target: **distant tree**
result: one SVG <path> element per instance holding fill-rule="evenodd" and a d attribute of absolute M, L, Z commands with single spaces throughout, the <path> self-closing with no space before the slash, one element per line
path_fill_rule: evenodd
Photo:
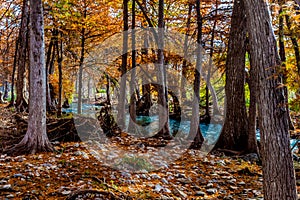
<path fill-rule="evenodd" d="M 127 69 L 128 49 L 128 31 L 129 27 L 128 22 L 128 0 L 123 0 L 123 45 L 122 60 L 121 69 L 120 67 L 121 74 L 120 93 L 118 99 L 118 111 L 117 122 L 121 129 L 125 129 L 125 118 L 126 118 L 125 114 L 126 94 L 126 73 Z"/>
<path fill-rule="evenodd" d="M 260 141 L 261 145 L 260 152 L 262 160 L 263 176 L 264 199 L 268 200 L 281 199 L 287 199 L 296 200 L 297 198 L 295 174 L 293 164 L 292 153 L 290 149 L 290 139 L 287 112 L 285 108 L 285 98 L 282 84 L 278 78 L 280 70 L 280 60 L 277 50 L 276 41 L 271 23 L 271 19 L 269 9 L 266 1 L 262 0 L 243 0 L 245 7 L 245 12 L 247 16 L 247 30 L 249 30 L 250 53 L 251 65 L 257 78 L 258 84 L 257 98 L 258 110 L 258 118 L 261 137 Z"/>
<path fill-rule="evenodd" d="M 29 109 L 28 128 L 26 133 L 24 137 L 20 143 L 9 149 L 5 150 L 5 153 L 14 155 L 21 154 L 32 154 L 40 152 L 49 151 L 53 151 L 53 148 L 48 138 L 46 131 L 46 84 L 45 82 L 46 78 L 45 69 L 45 56 L 44 33 L 43 11 L 42 6 L 42 0 L 30 0 L 30 49 L 30 53 L 29 57 L 30 63 L 30 88 Z"/>
<path fill-rule="evenodd" d="M 29 28 L 28 26 L 29 22 L 29 0 L 24 0 L 23 2 L 22 15 L 21 22 L 18 39 L 17 41 L 18 43 L 18 47 L 16 50 L 16 55 L 17 77 L 16 90 L 17 94 L 16 99 L 15 106 L 17 110 L 22 112 L 28 108 L 28 105 L 24 97 L 25 80 L 26 68 L 28 64 L 28 48 Z"/>
<path fill-rule="evenodd" d="M 199 107 L 200 99 L 200 73 L 202 65 L 202 53 L 201 49 L 202 37 L 202 17 L 200 9 L 201 7 L 200 0 L 197 0 L 196 3 L 197 28 L 197 54 L 196 67 L 194 71 L 194 77 L 195 75 L 194 82 L 194 89 L 193 87 L 194 92 L 194 96 L 192 108 L 192 116 L 189 134 L 189 138 L 193 139 L 194 139 L 194 141 L 192 145 L 193 148 L 199 148 L 202 144 L 204 140 L 203 135 L 202 137 L 201 131 L 199 126 L 200 118 L 200 111 Z M 192 136 L 196 137 L 192 138 Z"/>
<path fill-rule="evenodd" d="M 136 96 L 137 96 L 135 91 L 136 91 L 136 67 L 136 49 L 135 51 L 136 45 L 135 27 L 136 25 L 136 7 L 135 9 L 136 4 L 135 0 L 132 0 L 132 34 L 131 32 L 132 38 L 132 67 L 130 81 L 130 118 L 128 128 L 128 132 L 133 133 L 136 131 L 134 127 L 134 123 L 136 123 L 136 104 L 137 100 Z"/>
<path fill-rule="evenodd" d="M 159 84 L 158 87 L 158 103 L 161 107 L 161 109 L 159 109 L 159 124 L 160 130 L 156 136 L 157 137 L 161 137 L 165 139 L 171 139 L 172 137 L 170 133 L 169 124 L 169 117 L 168 100 L 167 95 L 168 89 L 166 83 L 166 70 L 164 64 L 164 0 L 159 0 L 158 17 L 158 40 L 157 61 L 157 79 Z"/>

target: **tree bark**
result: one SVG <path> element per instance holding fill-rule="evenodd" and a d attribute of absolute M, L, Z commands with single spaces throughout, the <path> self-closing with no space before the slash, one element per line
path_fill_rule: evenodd
<path fill-rule="evenodd" d="M 166 79 L 166 73 L 164 63 L 164 0 L 159 0 L 158 23 L 158 41 L 157 62 L 157 79 L 159 84 L 158 87 L 158 103 L 161 107 L 161 109 L 159 109 L 159 125 L 160 129 L 158 133 L 155 137 L 161 137 L 165 139 L 171 139 L 172 137 L 170 133 L 169 126 L 169 111 L 167 94 L 168 88 L 167 90 Z"/>
<path fill-rule="evenodd" d="M 59 87 L 58 96 L 57 115 L 59 118 L 62 114 L 62 92 L 63 84 L 62 86 L 63 78 L 62 70 L 63 56 L 63 45 L 62 38 L 60 38 L 60 42 L 57 41 L 56 44 L 57 55 L 58 69 L 59 81 L 58 85 Z M 60 33 L 61 35 L 62 37 L 62 33 Z"/>
<path fill-rule="evenodd" d="M 256 125 L 257 119 L 257 92 L 258 88 L 257 83 L 258 82 L 257 77 L 254 73 L 252 67 L 250 70 L 249 80 L 248 82 L 250 93 L 250 102 L 248 114 L 248 137 L 247 152 L 250 153 L 259 153 L 259 149 L 258 149 L 256 133 L 257 127 L 257 123 Z"/>
<path fill-rule="evenodd" d="M 231 27 L 228 48 L 227 58 L 226 63 L 226 81 L 225 85 L 226 101 L 226 112 L 224 124 L 221 134 L 215 148 L 227 149 L 231 150 L 240 151 L 245 151 L 247 147 L 247 141 L 248 137 L 247 128 L 248 125 L 246 108 L 245 103 L 245 92 L 244 88 L 245 82 L 245 59 L 246 49 L 245 45 L 246 37 L 246 18 L 244 12 L 244 7 L 243 2 L 239 1 L 235 1 L 233 11 L 231 23 Z"/>
<path fill-rule="evenodd" d="M 82 98 L 83 94 L 82 90 L 83 84 L 83 71 L 85 55 L 85 48 L 86 34 L 85 21 L 82 25 L 84 26 L 81 29 L 81 52 L 79 64 L 78 81 L 78 100 L 77 113 L 80 114 L 82 113 Z M 87 10 L 86 5 L 84 0 L 84 8 L 83 19 L 85 20 L 87 16 Z"/>
<path fill-rule="evenodd" d="M 130 116 L 128 130 L 129 133 L 135 133 L 136 131 L 134 127 L 135 127 L 136 119 L 136 95 L 135 91 L 136 83 L 135 78 L 136 80 L 136 43 L 135 32 L 136 20 L 135 5 L 135 0 L 132 0 L 132 68 L 131 72 L 130 89 Z"/>
<path fill-rule="evenodd" d="M 31 153 L 32 154 L 45 151 L 53 151 L 53 148 L 48 138 L 46 131 L 46 88 L 45 59 L 44 32 L 43 13 L 41 0 L 30 0 L 30 22 L 31 24 L 30 35 L 30 89 L 29 110 L 28 127 L 26 134 L 19 144 L 5 151 L 8 154 L 14 155 Z"/>
<path fill-rule="evenodd" d="M 200 124 L 200 111 L 199 107 L 200 99 L 200 73 L 202 66 L 202 53 L 201 49 L 202 37 L 202 17 L 200 9 L 201 9 L 201 5 L 200 0 L 197 0 L 196 3 L 197 26 L 197 48 L 196 67 L 194 73 L 195 78 L 194 79 L 194 86 L 193 90 L 194 94 L 192 109 L 192 117 L 191 121 L 189 134 L 188 138 L 192 139 L 194 140 L 192 145 L 190 146 L 193 148 L 200 148 L 204 140 L 203 136 L 202 136 L 199 124 Z"/>
<path fill-rule="evenodd" d="M 282 70 L 280 78 L 281 76 L 283 83 L 284 84 L 288 83 L 287 82 L 287 78 L 286 75 L 287 71 L 286 66 L 286 55 L 285 51 L 284 34 L 284 16 L 283 8 L 282 8 L 285 1 L 284 0 L 280 0 L 279 2 L 280 6 L 279 15 L 279 52 L 280 58 L 282 62 Z M 286 85 L 284 85 L 284 90 L 285 100 L 285 104 L 287 112 L 288 118 L 289 128 L 290 130 L 294 130 L 295 128 L 293 124 L 293 122 L 291 118 L 288 103 L 288 90 Z"/>
<path fill-rule="evenodd" d="M 29 9 L 28 0 L 24 0 L 23 4 L 21 24 L 19 32 L 19 38 L 18 40 L 19 44 L 17 56 L 17 74 L 16 95 L 17 95 L 16 100 L 15 106 L 17 110 L 17 111 L 21 112 L 27 110 L 28 106 L 28 105 L 24 97 L 24 83 L 25 79 L 26 63 L 28 63 L 28 53 L 27 55 L 28 49 L 28 45 L 29 31 L 28 27 L 29 21 Z"/>
<path fill-rule="evenodd" d="M 122 60 L 121 71 L 121 75 L 120 92 L 118 102 L 118 112 L 117 121 L 119 126 L 123 131 L 125 128 L 125 118 L 126 118 L 125 114 L 126 94 L 126 80 L 127 64 L 128 52 L 127 54 L 128 48 L 128 28 L 129 30 L 128 21 L 128 0 L 123 0 L 123 47 Z"/>
<path fill-rule="evenodd" d="M 243 0 L 247 17 L 247 27 L 249 31 L 250 50 L 251 60 L 251 66 L 257 76 L 258 84 L 258 93 L 257 97 L 259 125 L 261 137 L 261 152 L 263 175 L 264 199 L 268 200 L 281 199 L 297 199 L 295 175 L 293 165 L 292 154 L 290 150 L 290 137 L 288 127 L 287 113 L 284 107 L 284 94 L 282 87 L 277 87 L 281 84 L 278 79 L 280 65 L 278 53 L 276 47 L 276 42 L 267 3 L 263 0 Z"/>
<path fill-rule="evenodd" d="M 46 62 L 46 100 L 47 98 L 46 103 L 47 111 L 49 111 L 50 112 L 55 110 L 55 105 L 53 104 L 53 100 L 51 97 L 51 95 L 49 79 L 50 70 L 49 69 L 53 68 L 53 64 L 54 64 L 52 57 L 53 59 L 55 55 L 55 43 L 57 40 L 57 31 L 55 28 L 53 31 L 53 34 L 50 41 L 47 53 Z"/>
<path fill-rule="evenodd" d="M 188 17 L 186 25 L 187 30 L 186 33 L 184 41 L 184 58 L 182 66 L 181 83 L 181 102 L 184 102 L 186 99 L 186 91 L 185 86 L 186 88 L 187 69 L 187 62 L 186 58 L 188 57 L 188 41 L 191 24 L 191 18 L 193 6 L 194 5 L 190 3 L 188 9 Z"/>

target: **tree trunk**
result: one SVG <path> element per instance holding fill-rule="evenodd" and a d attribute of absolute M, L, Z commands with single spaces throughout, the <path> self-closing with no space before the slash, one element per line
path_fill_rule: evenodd
<path fill-rule="evenodd" d="M 22 15 L 21 24 L 19 32 L 19 40 L 18 38 L 19 43 L 17 61 L 17 79 L 16 90 L 17 94 L 15 106 L 17 110 L 17 111 L 21 112 L 28 109 L 28 105 L 24 97 L 24 83 L 25 79 L 26 63 L 28 63 L 28 53 L 27 55 L 28 49 L 28 43 L 29 31 L 28 27 L 29 19 L 29 11 L 28 0 L 24 0 L 23 4 Z"/>
<path fill-rule="evenodd" d="M 217 24 L 218 6 L 218 0 L 216 0 L 216 6 L 215 17 L 213 25 L 211 38 L 210 43 L 210 49 L 209 66 L 207 75 L 206 86 L 206 99 L 205 114 L 206 122 L 208 122 L 209 123 L 211 118 L 210 114 L 209 105 L 209 90 L 212 94 L 213 104 L 213 114 L 219 114 L 220 112 L 218 106 L 219 108 L 217 101 L 217 96 L 215 93 L 215 91 L 211 85 L 210 80 L 211 75 L 211 71 L 213 63 L 214 44 L 215 33 Z"/>
<path fill-rule="evenodd" d="M 187 69 L 187 62 L 186 58 L 188 57 L 188 41 L 190 29 L 191 23 L 191 17 L 193 6 L 190 2 L 188 9 L 188 16 L 187 23 L 186 25 L 187 29 L 184 41 L 184 58 L 182 66 L 181 83 L 181 102 L 184 102 L 186 99 L 186 91 L 185 86 L 186 88 Z"/>
<path fill-rule="evenodd" d="M 157 56 L 158 62 L 157 60 L 157 65 L 158 71 L 157 69 L 158 90 L 158 103 L 161 107 L 159 110 L 159 125 L 160 129 L 158 133 L 155 137 L 161 137 L 165 139 L 171 139 L 172 137 L 170 133 L 169 126 L 169 113 L 168 104 L 167 91 L 168 91 L 166 83 L 166 73 L 164 63 L 164 53 L 163 55 L 164 47 L 164 0 L 159 0 L 158 23 L 158 47 Z"/>
<path fill-rule="evenodd" d="M 247 141 L 248 137 L 247 128 L 248 124 L 247 119 L 247 115 L 245 103 L 245 93 L 244 89 L 245 79 L 245 59 L 246 49 L 245 45 L 246 37 L 246 19 L 244 13 L 244 7 L 243 2 L 239 1 L 235 1 L 233 11 L 231 22 L 231 27 L 229 39 L 227 58 L 226 63 L 226 81 L 225 85 L 226 101 L 226 112 L 224 124 L 221 134 L 215 148 L 227 149 L 231 150 L 240 151 L 245 151 L 247 147 Z"/>
<path fill-rule="evenodd" d="M 298 41 L 298 38 L 296 34 L 291 28 L 292 24 L 291 25 L 290 19 L 288 15 L 285 15 L 287 27 L 288 27 L 289 32 L 293 46 L 294 51 L 296 60 L 296 64 L 298 71 L 299 76 L 300 74 L 300 53 Z"/>
<path fill-rule="evenodd" d="M 50 112 L 55 110 L 55 106 L 51 97 L 51 93 L 49 85 L 49 78 L 48 78 L 50 73 L 49 72 L 50 70 L 48 69 L 52 68 L 53 63 L 54 64 L 51 58 L 53 58 L 55 55 L 55 43 L 57 39 L 57 31 L 55 28 L 53 31 L 53 35 L 51 38 L 48 49 L 47 53 L 46 62 L 46 103 L 47 111 L 51 111 Z"/>
<path fill-rule="evenodd" d="M 78 100 L 77 113 L 80 114 L 82 113 L 82 99 L 83 91 L 82 93 L 83 81 L 83 71 L 85 55 L 85 47 L 86 33 L 86 29 L 84 23 L 83 26 L 81 29 L 81 54 L 79 64 L 78 82 Z M 84 0 L 84 7 L 85 7 L 83 12 L 83 19 L 85 20 L 87 16 L 87 9 Z"/>
<path fill-rule="evenodd" d="M 245 10 L 247 17 L 247 25 L 249 32 L 251 64 L 258 81 L 258 93 L 257 97 L 259 125 L 261 137 L 261 152 L 263 175 L 264 199 L 268 200 L 281 199 L 297 199 L 295 175 L 293 165 L 292 154 L 290 150 L 290 137 L 288 129 L 288 122 L 287 113 L 284 107 L 284 93 L 282 87 L 277 87 L 281 84 L 278 79 L 280 65 L 278 53 L 276 47 L 276 42 L 267 3 L 263 0 L 244 0 Z"/>
<path fill-rule="evenodd" d="M 110 79 L 108 74 L 105 74 L 107 82 L 106 85 L 106 101 L 108 105 L 111 105 L 110 94 Z"/>
<path fill-rule="evenodd" d="M 15 52 L 14 56 L 13 67 L 11 79 L 11 92 L 10 90 L 11 96 L 11 100 L 9 105 L 7 106 L 10 107 L 15 105 L 15 96 L 14 92 L 15 86 L 15 75 L 17 66 L 18 52 L 19 42 L 19 38 L 17 38 L 15 46 Z"/>
<path fill-rule="evenodd" d="M 136 47 L 135 28 L 136 24 L 135 23 L 136 19 L 135 14 L 135 0 L 132 0 L 132 67 L 130 85 L 130 116 L 128 130 L 129 133 L 134 133 L 136 132 L 135 128 L 136 118 L 136 95 L 135 91 L 136 83 L 135 78 L 136 80 Z"/>
<path fill-rule="evenodd" d="M 58 86 L 59 84 L 58 99 L 58 103 L 57 108 L 58 108 L 57 112 L 57 116 L 60 117 L 62 113 L 62 90 L 63 84 L 62 86 L 63 78 L 62 70 L 63 56 L 63 45 L 62 38 L 60 38 L 60 42 L 57 41 L 56 44 L 57 55 L 58 69 L 59 81 Z M 61 35 L 62 37 L 62 33 L 60 33 Z"/>
<path fill-rule="evenodd" d="M 253 70 L 251 67 L 250 71 L 250 75 L 248 83 L 250 92 L 250 102 L 248 118 L 248 137 L 247 152 L 250 153 L 259 153 L 259 150 L 257 144 L 256 130 L 257 126 L 256 122 L 257 112 L 257 89 L 258 91 L 257 82 L 258 82 L 257 77 L 253 72 Z"/>
<path fill-rule="evenodd" d="M 20 154 L 35 153 L 46 151 L 53 151 L 53 147 L 49 141 L 46 131 L 46 85 L 45 81 L 46 77 L 45 70 L 45 56 L 43 15 L 42 4 L 42 0 L 30 0 L 30 21 L 31 23 L 30 36 L 30 89 L 29 110 L 28 127 L 26 134 L 19 144 L 5 151 L 6 153 L 14 155 Z"/>
<path fill-rule="evenodd" d="M 190 127 L 189 136 L 187 136 L 191 139 L 194 139 L 193 143 L 191 147 L 194 148 L 200 148 L 204 140 L 203 136 L 202 136 L 199 124 L 200 122 L 200 111 L 199 107 L 200 97 L 200 73 L 202 66 L 202 53 L 201 49 L 202 35 L 202 16 L 200 11 L 201 7 L 200 4 L 200 0 L 197 0 L 196 3 L 197 23 L 197 50 L 196 67 L 194 71 L 194 77 L 195 75 L 194 84 L 194 94 L 193 103 L 192 108 L 193 106 L 192 113 L 192 117 Z"/>
<path fill-rule="evenodd" d="M 121 75 L 120 92 L 118 102 L 118 112 L 117 121 L 119 126 L 123 131 L 125 128 L 125 121 L 126 117 L 125 114 L 126 94 L 126 78 L 127 64 L 128 52 L 127 54 L 128 48 L 128 28 L 129 30 L 128 23 L 128 0 L 123 0 L 123 27 L 123 51 L 122 58 Z"/>
<path fill-rule="evenodd" d="M 288 83 L 287 82 L 286 71 L 287 73 L 286 64 L 286 57 L 284 41 L 284 16 L 282 5 L 283 7 L 284 1 L 282 0 L 279 1 L 280 6 L 279 15 L 279 52 L 280 58 L 282 62 L 282 71 L 281 76 L 283 83 L 284 84 Z M 288 90 L 286 85 L 284 85 L 284 89 L 285 101 L 286 99 L 285 104 L 286 108 L 288 117 L 289 128 L 290 130 L 294 130 L 295 128 L 292 121 L 289 110 L 288 101 Z"/>

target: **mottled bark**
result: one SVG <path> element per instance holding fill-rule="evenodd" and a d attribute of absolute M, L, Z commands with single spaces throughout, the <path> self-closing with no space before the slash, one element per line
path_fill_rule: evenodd
<path fill-rule="evenodd" d="M 293 165 L 292 154 L 290 150 L 290 137 L 288 127 L 287 113 L 284 107 L 284 93 L 282 87 L 277 87 L 281 84 L 278 78 L 280 65 L 279 58 L 276 46 L 276 41 L 271 23 L 271 19 L 267 3 L 263 0 L 243 0 L 247 17 L 247 25 L 249 33 L 251 64 L 258 81 L 257 101 L 258 107 L 258 118 L 261 137 L 260 143 L 261 145 L 260 151 L 262 160 L 263 176 L 264 199 L 268 200 L 281 199 L 297 199 L 295 175 Z"/>
<path fill-rule="evenodd" d="M 286 75 L 287 71 L 286 66 L 286 55 L 285 51 L 284 34 L 284 15 L 283 8 L 282 8 L 285 1 L 284 0 L 280 0 L 279 2 L 280 6 L 279 15 L 279 53 L 282 64 L 281 66 L 282 72 L 280 77 L 282 78 L 283 84 L 285 84 L 287 83 L 287 79 Z M 293 122 L 290 115 L 288 103 L 288 90 L 286 85 L 284 86 L 285 104 L 286 108 L 288 117 L 289 127 L 290 130 L 294 130 L 295 128 L 293 124 Z"/>
<path fill-rule="evenodd" d="M 159 125 L 160 129 L 158 133 L 155 137 L 161 137 L 165 139 L 171 139 L 172 137 L 170 133 L 169 126 L 169 113 L 168 104 L 167 91 L 168 91 L 166 83 L 166 73 L 164 63 L 164 30 L 164 0 L 159 0 L 158 24 L 158 40 L 157 61 L 157 77 L 158 83 L 161 85 L 158 85 L 158 103 L 161 107 L 159 110 Z"/>
<path fill-rule="evenodd" d="M 136 78 L 136 40 L 135 35 L 136 17 L 135 4 L 136 6 L 135 0 L 132 0 L 132 67 L 130 81 L 130 111 L 129 109 L 130 117 L 128 129 L 129 134 L 130 133 L 134 133 L 136 132 L 135 128 L 136 118 L 136 92 L 135 94 Z"/>
<path fill-rule="evenodd" d="M 190 146 L 193 148 L 200 148 L 204 140 L 199 126 L 200 120 L 200 111 L 199 107 L 200 99 L 200 73 L 202 66 L 202 53 L 201 49 L 202 35 L 202 17 L 200 9 L 201 9 L 200 4 L 200 0 L 197 0 L 196 3 L 197 28 L 197 47 L 196 66 L 194 72 L 194 83 L 193 90 L 194 94 L 192 108 L 192 117 L 191 121 L 189 134 L 188 138 L 192 139 L 194 140 L 192 145 Z"/>
<path fill-rule="evenodd" d="M 247 115 L 245 103 L 245 91 L 244 87 L 245 83 L 245 60 L 246 48 L 245 44 L 246 38 L 246 18 L 244 12 L 244 7 L 243 2 L 239 1 L 235 1 L 234 4 L 231 22 L 231 26 L 229 40 L 227 57 L 226 64 L 226 81 L 225 85 L 226 101 L 226 114 L 223 128 L 220 136 L 215 148 L 226 149 L 238 151 L 245 151 L 247 147 L 247 128 L 248 124 L 247 119 Z"/>
<path fill-rule="evenodd" d="M 257 117 L 257 89 L 258 91 L 257 85 L 257 81 L 258 83 L 257 77 L 254 73 L 252 67 L 250 70 L 250 75 L 248 83 L 250 92 L 250 102 L 248 114 L 248 137 L 247 152 L 250 153 L 259 153 L 259 149 L 258 149 L 256 133 L 257 127 L 257 123 L 256 125 L 257 119 L 256 121 Z"/>
<path fill-rule="evenodd" d="M 186 89 L 187 67 L 188 47 L 188 43 L 189 35 L 191 24 L 191 18 L 193 6 L 194 5 L 190 3 L 188 9 L 188 17 L 186 25 L 187 30 L 185 34 L 184 45 L 184 58 L 182 66 L 181 83 L 181 88 L 180 86 L 181 92 L 181 102 L 184 102 L 186 99 Z"/>
<path fill-rule="evenodd" d="M 48 138 L 46 131 L 46 88 L 45 59 L 44 32 L 43 12 L 41 0 L 30 0 L 30 22 L 31 24 L 30 35 L 30 92 L 29 107 L 28 128 L 26 134 L 19 144 L 10 149 L 9 149 L 4 152 L 12 155 L 32 153 L 32 154 L 44 151 L 52 151 L 53 148 Z"/>
<path fill-rule="evenodd" d="M 58 70 L 59 80 L 58 85 L 59 89 L 58 94 L 58 99 L 57 112 L 57 116 L 61 116 L 62 112 L 62 95 L 63 83 L 62 85 L 63 79 L 62 69 L 63 57 L 63 44 L 62 39 L 61 37 L 59 43 L 57 40 L 56 45 L 57 54 Z M 61 34 L 62 36 L 62 33 Z"/>
<path fill-rule="evenodd" d="M 77 113 L 80 114 L 82 113 L 82 98 L 83 94 L 82 90 L 83 84 L 83 71 L 85 56 L 85 51 L 86 33 L 86 29 L 84 24 L 83 27 L 81 29 L 81 49 L 79 65 L 78 80 L 78 100 Z M 87 16 L 87 9 L 84 0 L 84 5 L 85 7 L 83 13 L 83 19 L 85 20 Z"/>
<path fill-rule="evenodd" d="M 21 26 L 20 26 L 18 42 L 19 42 L 17 53 L 17 73 L 16 94 L 16 101 L 15 106 L 17 110 L 17 111 L 21 112 L 28 109 L 28 105 L 24 97 L 25 78 L 26 64 L 28 64 L 28 45 L 29 31 L 28 27 L 29 19 L 29 9 L 28 0 L 24 0 L 23 5 L 22 11 Z"/>
<path fill-rule="evenodd" d="M 233 11 L 231 23 L 231 27 L 228 48 L 227 58 L 226 63 L 226 81 L 225 85 L 226 101 L 226 114 L 223 128 L 220 136 L 215 148 L 227 149 L 231 150 L 240 151 L 246 151 L 248 139 L 247 127 L 248 125 L 246 108 L 245 103 L 245 92 L 244 88 L 245 80 L 245 60 L 246 48 L 245 44 L 246 38 L 246 17 L 244 13 L 244 7 L 243 2 L 239 1 L 235 1 Z"/>
<path fill-rule="evenodd" d="M 125 128 L 125 114 L 126 94 L 126 80 L 127 64 L 128 52 L 127 54 L 128 48 L 128 28 L 129 30 L 128 21 L 128 0 L 123 0 L 123 46 L 122 59 L 121 72 L 121 76 L 120 91 L 118 99 L 118 110 L 117 121 L 119 126 L 123 131 Z"/>

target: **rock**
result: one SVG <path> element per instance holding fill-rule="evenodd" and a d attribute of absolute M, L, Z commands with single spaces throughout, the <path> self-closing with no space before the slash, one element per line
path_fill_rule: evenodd
<path fill-rule="evenodd" d="M 160 176 L 156 174 L 152 174 L 151 177 L 153 179 L 160 179 L 161 177 Z"/>
<path fill-rule="evenodd" d="M 145 174 L 141 174 L 140 177 L 144 179 L 147 179 L 147 175 Z"/>
<path fill-rule="evenodd" d="M 167 193 L 172 193 L 172 191 L 167 188 L 164 188 L 163 191 Z"/>
<path fill-rule="evenodd" d="M 180 178 L 177 180 L 181 183 L 186 184 L 192 183 L 192 180 L 189 178 Z"/>
<path fill-rule="evenodd" d="M 81 153 L 83 154 L 81 154 L 84 159 L 89 159 L 89 157 L 87 153 L 83 152 Z"/>
<path fill-rule="evenodd" d="M 227 181 L 228 183 L 235 184 L 236 183 L 236 179 L 231 179 Z"/>
<path fill-rule="evenodd" d="M 163 191 L 163 187 L 159 184 L 156 184 L 155 187 L 154 191 L 159 193 L 162 189 Z"/>
<path fill-rule="evenodd" d="M 69 190 L 64 190 L 60 193 L 64 195 L 68 195 L 72 192 Z"/>
<path fill-rule="evenodd" d="M 252 193 L 256 196 L 262 195 L 261 194 L 261 192 L 257 190 L 253 190 Z"/>
<path fill-rule="evenodd" d="M 121 172 L 121 176 L 123 176 L 125 178 L 131 178 L 132 176 L 130 173 L 126 172 Z"/>
<path fill-rule="evenodd" d="M 180 190 L 175 188 L 174 193 L 177 194 L 178 194 L 184 198 L 187 198 L 188 195 L 184 193 L 184 192 Z"/>
<path fill-rule="evenodd" d="M 221 160 L 217 161 L 217 165 L 218 164 L 222 166 L 226 166 L 226 164 L 224 160 Z"/>
<path fill-rule="evenodd" d="M 194 190 L 196 190 L 200 191 L 202 189 L 198 186 L 196 186 L 198 185 L 192 186 L 190 187 Z"/>
<path fill-rule="evenodd" d="M 245 185 L 246 183 L 242 181 L 237 184 L 239 185 Z"/>
<path fill-rule="evenodd" d="M 13 178 L 17 178 L 22 177 L 20 178 L 25 178 L 25 176 L 21 174 L 15 174 L 14 173 Z"/>
<path fill-rule="evenodd" d="M 185 174 L 176 174 L 176 178 L 186 178 Z"/>
<path fill-rule="evenodd" d="M 196 191 L 196 192 L 195 196 L 199 196 L 203 197 L 207 194 L 204 192 L 200 191 Z"/>
<path fill-rule="evenodd" d="M 206 192 L 209 194 L 214 194 L 218 191 L 217 190 L 216 188 L 209 188 L 211 189 L 207 189 Z"/>
<path fill-rule="evenodd" d="M 228 187 L 232 190 L 237 190 L 239 188 L 235 186 L 233 186 Z"/>
<path fill-rule="evenodd" d="M 206 187 L 207 188 L 213 188 L 213 183 L 208 183 Z"/>
<path fill-rule="evenodd" d="M 73 145 L 75 146 L 73 147 L 78 148 L 80 146 L 79 143 L 77 143 Z"/>
<path fill-rule="evenodd" d="M 161 179 L 162 183 L 167 184 L 169 184 L 169 182 L 164 178 Z"/>
<path fill-rule="evenodd" d="M 4 185 L 0 188 L 3 190 L 11 190 L 12 188 L 11 184 L 7 184 L 5 185 Z"/>
<path fill-rule="evenodd" d="M 8 194 L 7 196 L 6 194 L 6 198 L 12 198 L 16 197 L 12 194 Z"/>

